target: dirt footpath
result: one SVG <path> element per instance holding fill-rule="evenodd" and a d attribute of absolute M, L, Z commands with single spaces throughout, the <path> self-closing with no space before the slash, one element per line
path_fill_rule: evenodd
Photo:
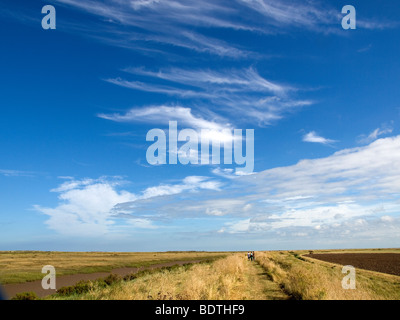
<path fill-rule="evenodd" d="M 351 265 L 356 268 L 364 269 L 374 271 L 395 275 L 400 276 L 400 254 L 392 253 L 339 253 L 335 254 L 328 253 L 324 254 L 308 254 L 304 256 L 328 262 L 335 263 L 343 265 Z"/>
<path fill-rule="evenodd" d="M 243 294 L 243 299 L 250 300 L 287 300 L 291 298 L 284 293 L 281 289 L 278 284 L 268 279 L 264 269 L 260 265 L 254 261 L 246 261 L 245 265 L 243 286 L 242 290 Z"/>
<path fill-rule="evenodd" d="M 93 281 L 102 278 L 106 277 L 111 274 L 117 274 L 121 276 L 124 276 L 132 273 L 136 273 L 143 270 L 153 269 L 165 267 L 169 267 L 177 265 L 181 265 L 189 263 L 198 263 L 203 260 L 189 260 L 187 261 L 175 261 L 159 264 L 155 264 L 150 266 L 137 268 L 129 268 L 129 267 L 113 269 L 110 273 L 106 272 L 99 272 L 95 273 L 83 274 L 63 275 L 56 278 L 56 288 L 58 289 L 65 286 L 71 286 L 82 280 L 89 280 Z M 36 293 L 38 297 L 44 297 L 56 293 L 56 289 L 54 290 L 50 289 L 46 290 L 42 288 L 41 280 L 37 280 L 28 282 L 16 284 L 7 284 L 3 286 L 3 288 L 7 297 L 10 298 L 14 296 L 18 293 L 27 292 L 31 291 Z"/>

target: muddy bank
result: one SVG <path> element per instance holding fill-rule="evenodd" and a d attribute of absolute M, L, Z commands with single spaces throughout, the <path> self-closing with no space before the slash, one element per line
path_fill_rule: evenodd
<path fill-rule="evenodd" d="M 93 281 L 102 278 L 106 277 L 111 274 L 117 274 L 121 276 L 124 276 L 132 273 L 136 273 L 143 270 L 155 269 L 165 267 L 169 267 L 177 265 L 181 265 L 189 263 L 198 263 L 203 260 L 189 260 L 187 261 L 175 261 L 158 264 L 156 264 L 149 266 L 137 268 L 123 267 L 125 268 L 117 268 L 110 271 L 112 272 L 102 272 L 83 274 L 64 275 L 56 277 L 56 289 L 54 290 L 50 289 L 46 290 L 42 288 L 41 280 L 32 281 L 23 283 L 15 284 L 7 284 L 3 286 L 4 292 L 7 298 L 11 298 L 18 293 L 27 292 L 35 292 L 38 297 L 44 297 L 56 293 L 56 290 L 62 287 L 67 286 L 71 286 L 82 280 L 89 280 Z"/>

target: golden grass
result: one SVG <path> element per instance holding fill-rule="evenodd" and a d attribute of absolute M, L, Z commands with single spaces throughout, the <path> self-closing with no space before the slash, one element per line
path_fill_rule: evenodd
<path fill-rule="evenodd" d="M 247 261 L 243 253 L 218 253 L 196 252 L 160 253 L 20 253 L 20 256 L 8 253 L 8 256 L 1 257 L 5 253 L 0 253 L 1 265 L 7 265 L 7 259 L 17 259 L 14 268 L 8 267 L 12 272 L 17 267 L 28 272 L 31 268 L 53 263 L 57 268 L 57 263 L 76 272 L 90 268 L 105 268 L 109 270 L 116 267 L 145 265 L 174 260 L 197 260 L 226 256 L 213 262 L 178 267 L 168 270 L 161 270 L 142 276 L 130 281 L 121 281 L 106 287 L 92 282 L 90 292 L 79 295 L 66 297 L 54 296 L 48 299 L 64 299 L 145 300 L 152 299 L 165 300 L 169 299 L 178 300 L 186 299 L 195 300 L 238 300 L 287 299 L 289 295 L 295 299 L 310 300 L 400 300 L 400 277 L 366 270 L 356 269 L 356 290 L 346 290 L 342 288 L 342 266 L 302 256 L 309 251 L 301 251 L 282 251 L 256 252 L 256 262 Z M 344 252 L 344 250 L 329 250 L 329 252 Z M 359 252 L 371 252 L 371 250 L 357 250 Z M 399 252 L 399 250 L 392 249 L 388 252 Z M 372 252 L 383 252 L 380 250 L 372 250 Z"/>
<path fill-rule="evenodd" d="M 283 299 L 288 298 L 279 288 L 278 286 L 267 280 L 265 276 L 260 274 L 262 270 L 254 263 L 248 261 L 243 254 L 233 254 L 225 258 L 220 259 L 212 263 L 206 263 L 193 265 L 189 267 L 182 266 L 169 271 L 165 270 L 138 278 L 128 282 L 120 282 L 109 287 L 103 288 L 98 287 L 94 284 L 92 289 L 88 293 L 78 296 L 68 297 L 68 299 L 99 300 L 222 300 L 258 300 L 270 298 Z M 270 282 L 273 286 L 268 288 L 262 281 Z M 61 297 L 53 296 L 48 299 L 64 299 Z"/>
<path fill-rule="evenodd" d="M 48 265 L 53 265 L 56 269 L 57 275 L 100 272 L 110 272 L 113 268 L 147 266 L 171 261 L 204 260 L 228 255 L 227 253 L 217 252 L 144 252 L 135 252 L 131 253 L 127 252 L 53 252 L 31 251 L 0 251 L 0 283 L 16 283 L 34 280 L 39 280 L 43 278 L 41 271 L 43 266 Z"/>
<path fill-rule="evenodd" d="M 235 290 L 242 280 L 243 274 L 243 266 L 244 260 L 235 255 L 230 256 L 210 264 L 205 264 L 193 265 L 191 268 L 183 267 L 176 268 L 171 271 L 163 270 L 157 273 L 141 277 L 128 282 L 122 282 L 107 288 L 95 288 L 87 294 L 81 296 L 80 299 L 139 300 L 196 300 L 241 299 L 240 290 Z"/>
<path fill-rule="evenodd" d="M 310 300 L 383 300 L 400 299 L 400 277 L 396 276 L 383 274 L 375 272 L 356 269 L 356 289 L 352 290 L 346 290 L 342 288 L 342 280 L 345 275 L 341 273 L 342 267 L 337 265 L 312 259 L 305 259 L 299 256 L 299 252 L 265 252 L 257 254 L 257 260 L 272 280 L 280 284 L 288 294 L 292 295 L 295 299 Z"/>

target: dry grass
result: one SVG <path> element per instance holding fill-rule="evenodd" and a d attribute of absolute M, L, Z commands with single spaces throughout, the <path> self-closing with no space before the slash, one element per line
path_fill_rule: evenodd
<path fill-rule="evenodd" d="M 0 251 L 0 283 L 16 283 L 34 280 L 39 280 L 43 278 L 41 271 L 43 266 L 48 265 L 54 266 L 58 275 L 100 272 L 110 272 L 113 268 L 130 267 L 136 267 L 147 266 L 172 261 L 199 260 L 204 260 L 217 257 L 226 256 L 228 253 L 214 252 L 171 252 L 135 253 L 97 252 L 53 252 L 31 251 Z"/>
<path fill-rule="evenodd" d="M 188 299 L 193 300 L 204 300 L 287 299 L 287 294 L 296 299 L 313 300 L 400 300 L 400 277 L 369 271 L 357 269 L 356 274 L 356 290 L 346 290 L 342 288 L 342 266 L 301 256 L 309 251 L 274 252 L 256 252 L 256 262 L 249 262 L 243 253 L 231 254 L 213 262 L 178 267 L 166 270 L 161 270 L 146 274 L 129 281 L 121 281 L 105 287 L 95 282 L 90 284 L 89 292 L 77 295 L 64 297 L 54 296 L 48 299 L 63 299 L 146 300 L 150 299 L 165 300 L 171 299 L 176 300 Z M 93 266 L 97 260 L 100 267 L 121 266 L 156 263 L 169 260 L 185 260 L 214 257 L 222 253 L 126 253 L 119 254 L 107 253 L 82 253 L 77 255 L 74 262 L 72 254 L 58 255 L 59 261 L 75 268 L 80 267 Z M 23 262 L 27 263 L 27 259 L 20 259 L 22 269 L 30 265 L 23 265 Z M 34 260 L 32 265 L 43 265 Z M 83 257 L 88 260 L 86 264 L 82 262 Z"/>
<path fill-rule="evenodd" d="M 346 290 L 342 288 L 342 280 L 344 276 L 341 272 L 341 266 L 323 262 L 302 258 L 298 253 L 292 252 L 265 252 L 263 253 L 258 253 L 258 261 L 272 280 L 280 284 L 288 294 L 292 295 L 295 299 L 310 300 L 381 300 L 400 299 L 400 277 L 356 269 L 356 290 Z"/>
<path fill-rule="evenodd" d="M 261 286 L 260 287 L 254 286 L 254 282 L 258 282 L 259 278 L 253 278 L 260 276 L 255 272 L 260 271 L 255 264 L 247 261 L 243 254 L 233 254 L 225 258 L 220 259 L 212 263 L 205 263 L 179 267 L 169 270 L 165 270 L 138 278 L 127 282 L 120 282 L 105 288 L 98 287 L 94 284 L 92 288 L 88 293 L 78 296 L 74 296 L 68 297 L 68 299 L 99 300 L 215 300 L 245 300 L 266 299 L 265 287 Z M 280 292 L 276 295 L 281 299 L 286 298 L 276 285 Z M 48 299 L 58 299 L 63 297 L 52 296 Z"/>
<path fill-rule="evenodd" d="M 139 300 L 196 300 L 241 299 L 240 292 L 237 288 L 243 279 L 243 266 L 244 260 L 237 255 L 233 255 L 210 264 L 204 264 L 194 265 L 190 268 L 184 267 L 180 267 L 170 271 L 164 270 L 158 273 L 142 277 L 125 283 L 123 282 L 105 289 L 94 289 L 87 294 L 80 297 L 82 299 Z"/>

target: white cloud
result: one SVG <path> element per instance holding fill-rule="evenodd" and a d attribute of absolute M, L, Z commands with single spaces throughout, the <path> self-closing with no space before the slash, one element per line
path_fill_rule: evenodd
<path fill-rule="evenodd" d="M 310 2 L 300 2 L 287 1 L 259 0 L 238 0 L 240 1 L 249 7 L 262 15 L 267 17 L 271 24 L 275 24 L 277 26 L 294 26 L 311 28 L 318 24 L 327 24 L 332 22 L 336 15 L 333 10 L 324 10 L 319 6 L 312 5 Z"/>
<path fill-rule="evenodd" d="M 258 72 L 254 68 L 225 70 L 221 71 L 209 70 L 193 70 L 177 68 L 173 68 L 156 72 L 151 71 L 136 67 L 134 68 L 126 68 L 124 71 L 134 74 L 156 78 L 200 88 L 205 89 L 209 92 L 214 91 L 226 91 L 230 92 L 241 91 L 250 91 L 271 92 L 277 94 L 282 94 L 294 89 L 290 87 L 270 81 L 260 76 Z"/>
<path fill-rule="evenodd" d="M 148 219 L 144 219 L 142 218 L 138 219 L 132 218 L 134 219 L 127 219 L 126 222 L 128 224 L 134 227 L 134 228 L 149 229 L 157 229 L 158 227 L 154 225 L 152 221 Z"/>
<path fill-rule="evenodd" d="M 126 191 L 119 192 L 115 189 L 119 181 L 113 181 L 109 182 L 102 179 L 97 180 L 87 179 L 82 180 L 64 182 L 60 187 L 51 191 L 59 193 L 58 197 L 60 202 L 58 206 L 54 208 L 48 208 L 40 206 L 35 206 L 36 209 L 49 217 L 46 223 L 50 228 L 62 234 L 86 236 L 99 235 L 108 233 L 113 222 L 110 218 L 110 213 L 114 206 L 122 202 L 134 201 L 138 196 Z"/>
<path fill-rule="evenodd" d="M 142 49 L 141 43 L 150 42 L 177 46 L 200 52 L 206 52 L 221 56 L 237 58 L 248 54 L 232 45 L 204 34 L 194 33 L 194 29 L 211 28 L 222 28 L 235 31 L 242 30 L 259 34 L 281 33 L 294 28 L 304 29 L 313 32 L 333 32 L 337 31 L 338 22 L 342 16 L 339 9 L 328 5 L 322 1 L 278 0 L 221 0 L 217 2 L 212 0 L 170 0 L 166 1 L 150 0 L 125 1 L 119 0 L 107 0 L 102 2 L 90 0 L 55 0 L 59 3 L 84 11 L 106 22 L 99 33 L 99 24 L 95 24 L 92 31 L 87 24 L 80 26 L 88 34 L 92 33 L 94 37 L 102 38 L 109 43 L 123 46 L 138 50 Z M 359 18 L 357 24 L 360 28 L 375 29 L 383 29 L 395 26 L 394 22 L 377 21 Z M 80 25 L 76 22 L 70 26 L 75 29 Z M 121 25 L 130 29 L 126 31 L 121 31 Z"/>
<path fill-rule="evenodd" d="M 183 179 L 182 184 L 167 184 L 161 185 L 154 187 L 150 187 L 144 190 L 142 193 L 141 199 L 146 199 L 161 196 L 177 194 L 190 191 L 191 192 L 203 189 L 206 190 L 212 190 L 216 191 L 220 190 L 221 184 L 219 181 L 211 180 L 207 177 L 195 176 L 190 176 Z"/>
<path fill-rule="evenodd" d="M 366 144 L 371 142 L 379 138 L 380 136 L 389 134 L 393 132 L 393 128 L 385 126 L 386 127 L 380 128 L 378 128 L 371 132 L 368 136 L 364 135 L 359 136 L 358 141 L 359 143 Z"/>
<path fill-rule="evenodd" d="M 197 129 L 207 129 L 221 131 L 227 128 L 231 128 L 229 124 L 204 119 L 202 116 L 193 114 L 191 109 L 179 106 L 166 106 L 162 105 L 160 106 L 150 106 L 142 108 L 135 108 L 130 110 L 124 114 L 99 114 L 98 116 L 101 118 L 118 122 L 141 122 L 168 125 L 168 121 L 177 121 L 179 125 Z"/>
<path fill-rule="evenodd" d="M 101 39 L 112 45 L 117 45 L 135 50 L 145 50 L 149 47 L 156 47 L 163 44 L 163 50 L 158 50 L 159 54 L 167 53 L 168 45 L 225 57 L 238 58 L 246 56 L 249 54 L 224 41 L 192 31 L 198 27 L 208 27 L 227 28 L 235 30 L 252 30 L 254 27 L 232 21 L 229 17 L 234 14 L 239 12 L 226 4 L 218 4 L 211 0 L 193 1 L 188 0 L 184 1 L 128 1 L 112 0 L 102 2 L 87 0 L 56 0 L 59 2 L 86 12 L 102 19 L 108 23 L 103 26 L 101 35 L 95 28 L 91 29 L 81 26 L 86 32 L 96 38 Z M 131 29 L 121 32 L 121 25 Z M 78 28 L 75 23 L 72 28 Z"/>
<path fill-rule="evenodd" d="M 147 7 L 151 7 L 156 5 L 159 4 L 160 0 L 133 0 L 135 1 L 131 1 L 131 5 L 135 10 L 139 10 Z"/>
<path fill-rule="evenodd" d="M 213 209 L 207 208 L 205 213 L 208 215 L 219 216 L 223 216 L 225 213 L 222 211 L 217 209 Z"/>
<path fill-rule="evenodd" d="M 53 191 L 59 193 L 60 204 L 54 208 L 36 207 L 39 211 L 49 216 L 48 225 L 57 232 L 69 234 L 94 235 L 104 234 L 118 230 L 117 220 L 133 227 L 150 228 L 158 227 L 164 223 L 196 218 L 215 219 L 208 227 L 220 234 L 251 233 L 261 233 L 267 236 L 291 237 L 302 234 L 308 239 L 334 239 L 369 241 L 376 239 L 394 239 L 400 230 L 400 165 L 400 136 L 376 140 L 367 146 L 343 150 L 324 158 L 309 160 L 303 160 L 292 166 L 280 167 L 229 180 L 231 184 L 225 185 L 208 177 L 190 176 L 177 183 L 160 185 L 148 188 L 137 194 L 117 190 L 120 185 L 117 180 L 108 183 L 105 179 L 72 181 L 65 182 Z"/>
<path fill-rule="evenodd" d="M 232 142 L 243 139 L 243 136 L 234 135 L 232 125 L 225 121 L 220 117 L 208 114 L 209 119 L 207 119 L 200 114 L 193 114 L 192 109 L 179 106 L 151 106 L 130 110 L 124 114 L 115 113 L 113 114 L 99 114 L 98 117 L 109 120 L 119 122 L 139 122 L 152 124 L 162 129 L 167 126 L 170 130 L 170 121 L 177 121 L 177 130 L 179 135 L 180 130 L 187 129 L 194 129 L 197 135 L 198 143 L 198 149 L 201 149 L 201 143 L 209 144 L 218 143 L 227 147 L 232 146 Z M 177 153 L 180 160 L 187 159 L 194 163 L 193 160 L 200 160 L 201 163 L 211 163 L 210 157 L 213 155 L 209 153 L 207 162 L 207 156 L 194 149 L 190 149 L 190 154 L 186 154 L 180 150 L 169 150 L 169 153 Z M 200 154 L 201 159 L 198 158 Z"/>
<path fill-rule="evenodd" d="M 185 192 L 196 192 L 199 190 L 210 190 L 219 191 L 222 184 L 207 177 L 197 176 L 187 176 L 181 183 L 175 184 L 164 184 L 157 186 L 147 188 L 137 195 L 125 190 L 118 191 L 117 188 L 121 186 L 123 182 L 120 178 L 116 177 L 111 179 L 104 177 L 97 179 L 70 180 L 63 183 L 58 187 L 50 191 L 58 193 L 59 204 L 54 208 L 48 208 L 37 205 L 33 206 L 36 210 L 50 217 L 46 222 L 50 229 L 54 230 L 59 233 L 68 235 L 91 236 L 105 235 L 119 230 L 120 226 L 116 224 L 117 217 L 126 217 L 125 223 L 132 227 L 139 228 L 152 229 L 156 228 L 151 219 L 130 214 L 135 206 L 136 201 L 160 197 L 170 195 L 176 195 Z"/>
<path fill-rule="evenodd" d="M 380 217 L 381 221 L 386 222 L 394 222 L 395 220 L 396 219 L 390 216 L 384 215 L 386 216 L 382 216 L 381 219 Z"/>
<path fill-rule="evenodd" d="M 266 24 L 278 28 L 288 29 L 289 28 L 297 28 L 306 29 L 314 32 L 337 33 L 335 26 L 343 17 L 338 9 L 329 5 L 322 1 L 303 1 L 281 0 L 237 0 L 266 18 Z M 379 21 L 363 17 L 357 20 L 357 27 L 368 29 L 376 29 L 381 30 L 395 27 L 398 23 L 389 21 Z"/>
<path fill-rule="evenodd" d="M 2 175 L 8 177 L 31 177 L 37 174 L 38 173 L 27 171 L 16 170 L 0 169 L 0 175 Z"/>
<path fill-rule="evenodd" d="M 318 143 L 327 145 L 332 143 L 337 142 L 336 140 L 328 139 L 318 135 L 315 131 L 311 131 L 303 136 L 303 141 L 305 142 Z"/>
<path fill-rule="evenodd" d="M 295 165 L 270 169 L 252 175 L 232 178 L 232 172 L 221 169 L 212 170 L 217 175 L 230 178 L 229 182 L 216 193 L 212 193 L 199 190 L 195 198 L 179 197 L 169 197 L 168 202 L 156 200 L 141 204 L 140 209 L 150 215 L 156 212 L 166 218 L 178 219 L 188 217 L 214 216 L 227 219 L 222 225 L 216 225 L 214 229 L 226 233 L 277 233 L 284 234 L 307 233 L 309 238 L 322 234 L 333 239 L 335 235 L 333 229 L 344 233 L 353 230 L 367 238 L 362 229 L 372 227 L 371 220 L 388 224 L 400 214 L 400 165 L 400 136 L 377 140 L 367 146 L 343 150 L 324 158 L 300 161 Z"/>
<path fill-rule="evenodd" d="M 111 83 L 131 89 L 177 96 L 183 99 L 191 99 L 191 104 L 197 105 L 197 109 L 206 114 L 214 116 L 219 115 L 221 124 L 225 119 L 233 118 L 242 122 L 251 122 L 260 125 L 269 125 L 273 122 L 280 119 L 286 114 L 296 111 L 305 106 L 313 105 L 313 101 L 300 99 L 293 97 L 293 93 L 301 90 L 288 85 L 269 80 L 263 77 L 253 68 L 222 70 L 212 70 L 172 68 L 155 72 L 140 68 L 126 68 L 125 71 L 136 76 L 145 77 L 144 82 L 135 80 L 131 81 L 118 78 L 105 80 Z M 167 85 L 158 80 L 168 81 Z M 136 110 L 135 113 L 141 114 L 141 110 Z M 168 116 L 174 118 L 171 112 Z"/>
<path fill-rule="evenodd" d="M 212 173 L 218 176 L 225 177 L 223 178 L 231 179 L 237 177 L 234 172 L 234 170 L 229 168 L 225 168 L 223 169 L 218 167 L 211 170 Z"/>

